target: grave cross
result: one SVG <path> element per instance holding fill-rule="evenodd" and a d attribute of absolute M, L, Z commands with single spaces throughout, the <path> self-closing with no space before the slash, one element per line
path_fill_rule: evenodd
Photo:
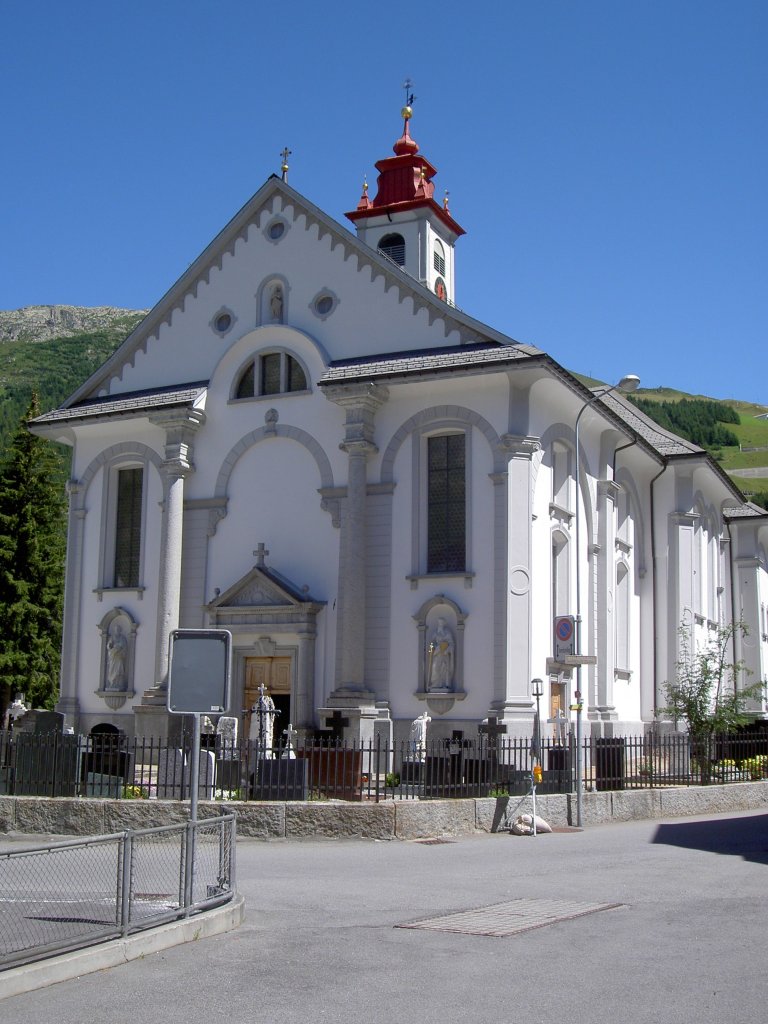
<path fill-rule="evenodd" d="M 483 723 L 478 726 L 478 730 L 481 735 L 487 735 L 489 743 L 495 743 L 499 736 L 507 733 L 507 726 L 499 721 L 498 716 L 488 716 L 487 723 Z"/>
<path fill-rule="evenodd" d="M 338 742 L 343 740 L 343 729 L 351 724 L 348 717 L 343 717 L 340 711 L 336 710 L 333 714 L 325 719 L 325 729 L 331 733 L 329 738 Z"/>
<path fill-rule="evenodd" d="M 289 723 L 287 729 L 283 730 L 283 734 L 286 738 L 286 745 L 281 755 L 281 759 L 288 760 L 292 760 L 296 759 L 296 751 L 294 745 L 294 741 L 298 735 L 298 731 L 294 729 L 291 723 Z"/>

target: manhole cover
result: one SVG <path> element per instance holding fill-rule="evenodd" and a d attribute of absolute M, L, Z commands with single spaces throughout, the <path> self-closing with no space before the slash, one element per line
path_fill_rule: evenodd
<path fill-rule="evenodd" d="M 612 903 L 591 903 L 566 900 L 534 899 L 518 899 L 481 908 L 449 914 L 394 926 L 400 928 L 441 931 L 472 935 L 506 937 L 605 910 L 620 908 L 624 904 Z"/>

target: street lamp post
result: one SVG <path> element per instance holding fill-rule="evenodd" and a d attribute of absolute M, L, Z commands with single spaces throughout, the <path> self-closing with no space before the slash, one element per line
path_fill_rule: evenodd
<path fill-rule="evenodd" d="M 535 745 L 535 758 L 536 764 L 532 765 L 531 777 L 532 783 L 532 824 L 533 836 L 537 836 L 536 815 L 536 786 L 542 775 L 541 763 L 542 759 L 541 746 L 540 707 L 540 700 L 543 693 L 543 683 L 540 678 L 536 678 L 531 681 L 532 693 L 536 700 Z"/>
<path fill-rule="evenodd" d="M 582 416 L 593 404 L 613 391 L 620 390 L 625 393 L 630 393 L 636 390 L 641 382 L 637 375 L 630 374 L 621 378 L 618 383 L 603 389 L 594 394 L 592 398 L 582 405 L 577 416 L 575 426 L 575 463 L 574 476 L 575 480 L 576 556 L 576 598 L 575 639 L 576 654 L 579 659 L 582 654 L 581 580 L 580 513 L 581 498 L 580 483 L 580 428 Z M 583 696 L 581 686 L 581 665 L 577 660 L 576 669 L 576 687 L 574 695 L 576 702 L 576 780 L 577 826 L 582 828 L 583 816 L 583 792 L 582 726 Z"/>

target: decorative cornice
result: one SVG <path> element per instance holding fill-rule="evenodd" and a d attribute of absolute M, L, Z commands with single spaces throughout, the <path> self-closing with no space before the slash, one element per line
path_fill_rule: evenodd
<path fill-rule="evenodd" d="M 505 434 L 500 437 L 499 450 L 510 458 L 531 459 L 541 448 L 540 438 L 533 436 L 521 436 L 509 434 Z"/>

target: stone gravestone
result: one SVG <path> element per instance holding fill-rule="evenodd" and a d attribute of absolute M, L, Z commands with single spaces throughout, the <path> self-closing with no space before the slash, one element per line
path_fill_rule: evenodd
<path fill-rule="evenodd" d="M 15 721 L 12 742 L 13 791 L 17 795 L 54 796 L 73 796 L 77 794 L 78 780 L 79 738 L 73 735 L 63 733 L 64 716 L 56 711 L 31 710 Z"/>
<path fill-rule="evenodd" d="M 158 759 L 157 788 L 157 798 L 162 799 L 181 799 L 188 795 L 186 757 L 181 749 L 169 747 L 161 750 Z"/>
<path fill-rule="evenodd" d="M 216 778 L 218 788 L 229 792 L 238 788 L 240 777 L 240 752 L 238 746 L 238 718 L 223 715 L 217 723 L 216 732 Z"/>
<path fill-rule="evenodd" d="M 201 750 L 200 754 L 198 778 L 198 798 L 205 800 L 213 800 L 214 798 L 216 779 L 216 770 L 215 757 L 212 751 Z M 187 778 L 189 777 L 189 766 L 187 769 Z M 189 786 L 186 786 L 186 792 L 189 793 Z"/>

